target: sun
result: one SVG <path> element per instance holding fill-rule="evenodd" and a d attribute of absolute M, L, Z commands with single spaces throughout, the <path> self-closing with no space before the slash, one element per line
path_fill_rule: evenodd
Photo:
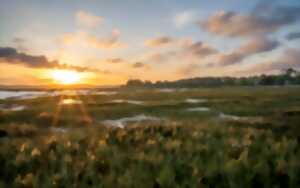
<path fill-rule="evenodd" d="M 51 72 L 51 75 L 53 79 L 57 82 L 61 84 L 73 84 L 77 83 L 80 79 L 80 74 L 78 72 L 71 70 L 55 70 Z"/>

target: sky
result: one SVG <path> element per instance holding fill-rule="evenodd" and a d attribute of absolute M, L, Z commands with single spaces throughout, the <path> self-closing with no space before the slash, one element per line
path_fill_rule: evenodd
<path fill-rule="evenodd" d="M 39 85 L 55 83 L 52 72 L 60 69 L 76 71 L 80 74 L 80 79 L 77 83 L 99 85 L 113 85 L 124 84 L 129 79 L 138 79 L 154 81 L 161 80 L 175 80 L 184 78 L 214 76 L 243 76 L 278 73 L 290 67 L 300 70 L 300 0 L 287 0 L 283 1 L 275 0 L 184 0 L 86 0 L 0 0 L 0 85 Z"/>

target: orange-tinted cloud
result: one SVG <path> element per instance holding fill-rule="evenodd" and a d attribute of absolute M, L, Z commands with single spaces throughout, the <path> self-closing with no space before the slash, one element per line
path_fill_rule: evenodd
<path fill-rule="evenodd" d="M 82 32 L 70 33 L 64 34 L 62 38 L 62 42 L 67 45 L 73 45 L 76 43 L 83 45 L 100 49 L 112 49 L 123 48 L 127 46 L 127 45 L 119 41 L 120 36 L 120 32 L 117 30 L 113 30 L 110 36 L 109 36 L 105 38 L 100 38 L 94 35 L 87 32 L 81 31 Z"/>
<path fill-rule="evenodd" d="M 169 44 L 175 41 L 170 37 L 166 36 L 160 36 L 162 37 L 152 38 L 154 39 L 149 39 L 145 41 L 145 46 L 150 47 L 159 47 L 164 45 Z"/>
<path fill-rule="evenodd" d="M 105 60 L 105 62 L 110 63 L 117 64 L 118 63 L 122 63 L 126 62 L 124 59 L 120 58 L 109 58 Z"/>
<path fill-rule="evenodd" d="M 131 66 L 134 68 L 145 68 L 146 66 L 144 63 L 140 62 L 136 62 Z"/>
<path fill-rule="evenodd" d="M 250 56 L 261 53 L 266 52 L 273 50 L 279 46 L 279 42 L 275 40 L 271 40 L 267 38 L 261 37 L 257 37 L 259 38 L 253 38 L 248 41 L 239 48 L 234 51 L 230 53 L 225 54 L 221 53 L 217 55 L 217 64 L 223 66 L 235 64 Z"/>
<path fill-rule="evenodd" d="M 180 76 L 190 76 L 198 72 L 200 68 L 201 67 L 197 64 L 189 64 L 187 65 L 186 65 L 177 69 L 177 70 L 174 72 Z"/>
<path fill-rule="evenodd" d="M 169 51 L 157 52 L 153 53 L 147 56 L 145 60 L 143 61 L 152 62 L 157 62 L 161 63 L 163 62 L 167 62 L 171 60 L 176 60 L 174 61 L 180 62 L 193 61 L 193 60 L 206 58 L 208 56 L 218 53 L 217 49 L 201 41 L 184 40 L 176 39 L 172 39 L 177 42 L 172 45 L 172 49 L 168 50 Z"/>

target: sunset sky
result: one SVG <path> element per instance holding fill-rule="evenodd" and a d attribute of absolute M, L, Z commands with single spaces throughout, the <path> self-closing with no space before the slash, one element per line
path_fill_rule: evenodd
<path fill-rule="evenodd" d="M 0 0 L 0 85 L 7 84 L 16 84 L 39 85 L 57 83 L 53 76 L 53 71 L 62 69 L 79 72 L 80 76 L 78 83 L 101 85 L 108 85 L 123 84 L 129 79 L 136 78 L 153 81 L 160 80 L 173 80 L 182 78 L 212 76 L 244 76 L 265 73 L 277 73 L 282 70 L 291 67 L 300 69 L 300 0 L 211 0 L 118 0 L 52 0 L 48 1 L 36 0 Z"/>

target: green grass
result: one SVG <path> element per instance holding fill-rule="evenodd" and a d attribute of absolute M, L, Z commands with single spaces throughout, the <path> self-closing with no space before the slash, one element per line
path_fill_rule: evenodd
<path fill-rule="evenodd" d="M 151 89 L 137 91 L 121 90 L 117 95 L 105 96 L 79 96 L 83 102 L 85 113 L 81 110 L 80 105 L 62 107 L 59 112 L 59 117 L 54 126 L 68 128 L 67 133 L 58 133 L 51 131 L 58 108 L 60 97 L 48 97 L 29 100 L 4 100 L 0 102 L 7 105 L 15 104 L 28 105 L 27 109 L 17 112 L 0 111 L 0 130 L 8 134 L 0 139 L 0 187 L 182 187 L 300 187 L 300 151 L 299 147 L 300 137 L 300 88 L 292 87 L 275 88 L 271 87 L 225 87 L 223 88 L 207 88 L 168 93 L 162 93 Z M 105 127 L 101 121 L 133 116 L 139 114 L 160 117 L 163 121 L 154 122 L 146 121 L 131 124 L 124 129 Z M 145 105 L 137 105 L 125 103 L 115 104 L 110 101 L 115 99 L 123 99 L 144 101 Z M 198 106 L 211 108 L 210 112 L 189 112 L 185 109 Z M 227 120 L 219 118 L 219 113 L 247 118 L 242 120 Z M 206 103 L 190 104 L 183 102 L 188 98 L 208 99 Z M 86 121 L 83 114 L 88 115 L 92 121 Z"/>

